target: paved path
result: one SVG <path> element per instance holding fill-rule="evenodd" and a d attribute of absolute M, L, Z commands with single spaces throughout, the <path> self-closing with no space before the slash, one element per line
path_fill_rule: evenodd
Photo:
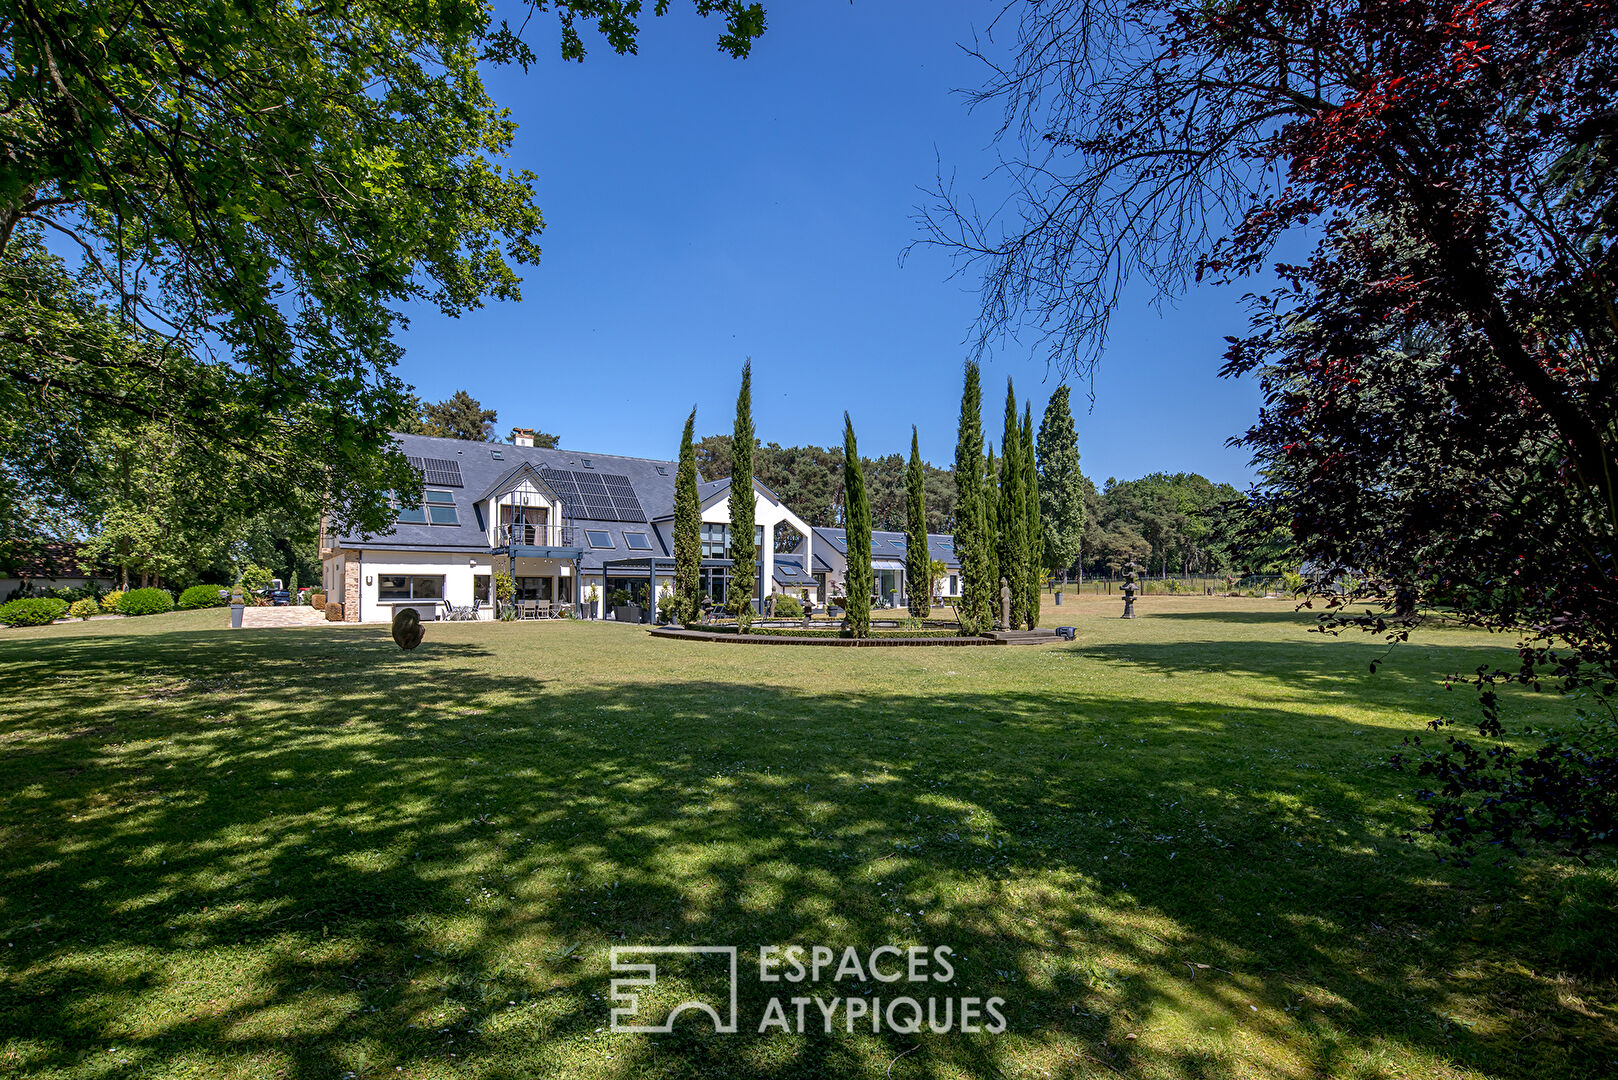
<path fill-rule="evenodd" d="M 291 627 L 324 624 L 326 620 L 324 612 L 309 606 L 285 606 L 281 607 L 245 607 L 243 613 L 243 628 Z M 229 619 L 229 609 L 225 608 L 225 616 Z"/>

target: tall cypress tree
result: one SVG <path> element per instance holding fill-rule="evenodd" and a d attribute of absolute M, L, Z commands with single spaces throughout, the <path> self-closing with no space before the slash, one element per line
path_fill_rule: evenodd
<path fill-rule="evenodd" d="M 978 364 L 969 361 L 966 365 L 959 421 L 954 473 L 956 489 L 955 526 L 955 550 L 962 572 L 961 596 L 957 603 L 962 633 L 978 633 L 984 626 L 989 606 L 988 595 L 988 538 L 985 530 L 981 385 Z"/>
<path fill-rule="evenodd" d="M 999 617 L 999 583 L 1001 578 L 999 555 L 999 495 L 1000 469 L 992 443 L 988 443 L 982 463 L 984 471 L 983 487 L 985 567 L 989 584 L 986 628 L 995 625 Z"/>
<path fill-rule="evenodd" d="M 674 514 L 674 539 L 676 619 L 680 621 L 694 620 L 700 608 L 700 564 L 701 560 L 700 505 L 693 440 L 696 409 L 694 407 L 686 423 L 682 437 L 676 475 Z"/>
<path fill-rule="evenodd" d="M 920 618 L 930 615 L 931 601 L 931 557 L 928 541 L 925 501 L 925 473 L 919 451 L 919 440 L 917 430 L 913 424 L 911 451 L 907 469 L 906 573 L 908 584 L 908 607 L 911 615 Z"/>
<path fill-rule="evenodd" d="M 755 435 L 751 414 L 751 359 L 744 363 L 741 386 L 738 394 L 732 444 L 732 461 L 729 496 L 729 553 L 732 561 L 728 599 L 742 629 L 746 629 L 753 615 L 752 601 L 757 583 L 755 530 L 756 520 L 754 493 L 752 488 Z"/>
<path fill-rule="evenodd" d="M 1021 432 L 1018 420 L 1013 384 L 1008 377 L 1002 449 L 1001 483 L 997 527 L 998 533 L 999 573 L 1008 579 L 1012 600 L 1011 629 L 1026 622 L 1028 598 L 1027 544 L 1025 537 L 1026 516 L 1021 459 Z"/>
<path fill-rule="evenodd" d="M 1043 554 L 1043 533 L 1041 525 L 1037 465 L 1030 403 L 1025 401 L 1021 435 L 1022 443 L 1020 453 L 1022 467 L 1023 495 L 1025 509 L 1024 530 L 1028 583 L 1028 609 L 1026 613 L 1026 627 L 1031 630 L 1038 626 L 1042 603 L 1040 585 L 1044 563 Z"/>
<path fill-rule="evenodd" d="M 851 636 L 862 639 L 869 636 L 871 595 L 874 585 L 872 558 L 872 529 L 870 508 L 851 418 L 845 410 L 844 459 L 843 471 L 845 495 L 846 576 L 847 614 Z"/>
<path fill-rule="evenodd" d="M 1061 384 L 1050 397 L 1038 433 L 1038 481 L 1045 567 L 1054 573 L 1066 571 L 1080 555 L 1084 521 L 1084 485 L 1074 423 L 1070 408 L 1069 387 Z"/>

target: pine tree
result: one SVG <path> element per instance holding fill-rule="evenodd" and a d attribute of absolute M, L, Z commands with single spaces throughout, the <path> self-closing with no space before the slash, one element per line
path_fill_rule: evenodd
<path fill-rule="evenodd" d="M 755 528 L 756 524 L 755 502 L 752 485 L 755 435 L 751 414 L 751 359 L 744 363 L 741 387 L 738 395 L 732 443 L 732 460 L 729 495 L 729 553 L 732 561 L 728 599 L 742 629 L 746 629 L 753 615 L 752 601 L 757 583 Z"/>
<path fill-rule="evenodd" d="M 1026 546 L 1027 588 L 1028 606 L 1025 625 L 1031 631 L 1038 626 L 1041 613 L 1041 583 L 1043 567 L 1043 538 L 1040 515 L 1037 466 L 1030 402 L 1025 402 L 1021 439 L 1022 491 L 1025 511 L 1024 524 L 1024 541 Z"/>
<path fill-rule="evenodd" d="M 1084 480 L 1081 470 L 1074 422 L 1070 409 L 1069 388 L 1063 384 L 1054 391 L 1047 405 L 1038 434 L 1038 482 L 1045 568 L 1054 573 L 1065 572 L 1080 555 L 1084 523 Z"/>
<path fill-rule="evenodd" d="M 961 565 L 962 587 L 957 607 L 962 633 L 975 633 L 984 626 L 989 608 L 988 556 L 989 550 L 984 510 L 983 449 L 980 372 L 975 362 L 965 364 L 965 374 L 959 421 L 954 473 L 956 489 L 955 526 L 955 551 Z"/>
<path fill-rule="evenodd" d="M 844 459 L 846 570 L 847 618 L 851 636 L 861 638 L 869 637 L 871 594 L 874 586 L 871 545 L 872 535 L 870 508 L 851 418 L 845 410 Z"/>
<path fill-rule="evenodd" d="M 912 446 L 907 471 L 906 571 L 909 613 L 914 617 L 923 618 L 931 614 L 931 555 L 928 543 L 927 520 L 925 504 L 925 473 L 919 451 L 918 431 L 912 426 Z"/>
<path fill-rule="evenodd" d="M 701 557 L 700 506 L 693 440 L 696 409 L 692 409 L 683 432 L 676 475 L 674 514 L 674 540 L 676 617 L 678 621 L 694 620 L 700 608 L 700 571 Z"/>
<path fill-rule="evenodd" d="M 1021 460 L 1021 434 L 1016 409 L 1016 401 L 1012 381 L 1008 378 L 1003 437 L 999 511 L 997 525 L 998 535 L 999 573 L 1008 579 L 1012 600 L 1011 629 L 1026 622 L 1028 598 L 1028 582 L 1026 530 L 1026 517 Z"/>
<path fill-rule="evenodd" d="M 497 410 L 483 408 L 480 402 L 464 390 L 458 390 L 447 400 L 422 406 L 422 419 L 426 434 L 471 441 L 490 441 L 498 418 Z"/>

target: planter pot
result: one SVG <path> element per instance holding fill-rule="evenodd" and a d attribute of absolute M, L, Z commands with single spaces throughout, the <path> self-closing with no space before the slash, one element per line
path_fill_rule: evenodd
<path fill-rule="evenodd" d="M 630 615 L 631 605 L 614 605 L 612 609 L 614 621 L 625 622 L 631 621 Z"/>
<path fill-rule="evenodd" d="M 633 622 L 638 624 L 642 622 L 644 613 L 642 608 L 639 604 L 631 603 L 628 607 L 629 617 L 629 621 Z"/>
<path fill-rule="evenodd" d="M 1063 593 L 1058 590 L 1055 594 L 1055 606 L 1061 606 L 1063 599 Z"/>

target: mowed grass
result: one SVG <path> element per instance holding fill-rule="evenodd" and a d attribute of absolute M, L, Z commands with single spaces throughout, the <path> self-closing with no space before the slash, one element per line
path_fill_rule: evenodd
<path fill-rule="evenodd" d="M 0 1074 L 36 1077 L 1304 1077 L 1593 1077 L 1618 1070 L 1612 869 L 1539 862 L 1459 870 L 1403 837 L 1420 819 L 1412 778 L 1387 767 L 1388 754 L 1434 716 L 1471 716 L 1472 692 L 1443 689 L 1444 676 L 1494 659 L 1502 639 L 1444 630 L 1394 650 L 1374 676 L 1379 641 L 1318 636 L 1288 602 L 1151 598 L 1125 623 L 1115 597 L 1047 609 L 1046 623 L 1075 622 L 1080 640 L 1064 647 L 887 649 L 717 645 L 655 640 L 633 628 L 583 623 L 434 625 L 410 655 L 374 627 L 228 632 L 218 611 L 0 633 Z M 952 947 L 955 980 L 923 992 L 1005 999 L 1006 1033 L 901 1034 L 807 1012 L 807 1034 L 756 1033 L 768 995 L 894 997 L 890 984 L 760 985 L 754 975 L 759 944 Z M 720 1036 L 687 1016 L 669 1036 L 611 1033 L 608 949 L 615 944 L 740 945 L 742 1032 Z M 1570 702 L 1512 692 L 1514 726 L 1570 723 Z M 694 970 L 647 996 L 664 1007 L 703 976 Z"/>

